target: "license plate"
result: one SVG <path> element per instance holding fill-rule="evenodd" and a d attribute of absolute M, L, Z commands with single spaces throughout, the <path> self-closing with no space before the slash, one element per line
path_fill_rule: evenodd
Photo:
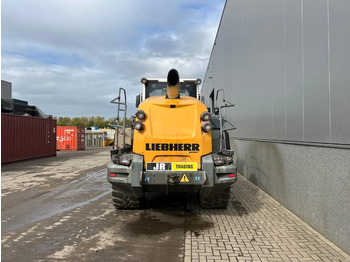
<path fill-rule="evenodd" d="M 198 170 L 197 163 L 195 162 L 174 162 L 170 163 L 146 163 L 146 170 L 149 171 L 196 171 Z"/>

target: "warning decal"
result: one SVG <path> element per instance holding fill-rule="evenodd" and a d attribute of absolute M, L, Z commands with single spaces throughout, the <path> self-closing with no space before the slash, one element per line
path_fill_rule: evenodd
<path fill-rule="evenodd" d="M 181 183 L 186 182 L 184 183 L 189 182 L 190 182 L 190 181 L 186 174 L 184 174 L 181 179 L 180 182 L 183 182 Z"/>

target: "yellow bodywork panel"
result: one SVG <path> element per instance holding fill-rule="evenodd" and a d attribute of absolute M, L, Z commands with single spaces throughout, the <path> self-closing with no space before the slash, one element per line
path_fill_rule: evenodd
<path fill-rule="evenodd" d="M 201 127 L 202 121 L 199 116 L 207 110 L 206 106 L 197 99 L 182 95 L 180 99 L 167 99 L 163 96 L 155 96 L 147 99 L 141 104 L 138 109 L 142 109 L 145 113 L 147 117 L 143 120 L 144 128 L 142 131 L 134 130 L 133 152 L 144 156 L 145 164 L 151 162 L 196 162 L 199 170 L 201 167 L 201 157 L 212 152 L 211 132 L 205 133 Z"/>

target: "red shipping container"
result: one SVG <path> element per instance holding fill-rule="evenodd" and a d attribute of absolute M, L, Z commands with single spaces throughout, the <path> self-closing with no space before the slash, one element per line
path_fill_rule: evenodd
<path fill-rule="evenodd" d="M 56 120 L 49 118 L 30 117 L 10 114 L 1 113 L 1 163 L 13 162 L 16 161 L 49 156 L 56 156 Z"/>
<path fill-rule="evenodd" d="M 57 126 L 57 150 L 84 150 L 85 148 L 85 128 L 83 127 L 69 126 Z"/>

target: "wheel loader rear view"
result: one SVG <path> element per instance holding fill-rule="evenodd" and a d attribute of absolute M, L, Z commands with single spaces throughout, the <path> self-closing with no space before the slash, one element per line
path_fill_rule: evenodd
<path fill-rule="evenodd" d="M 171 69 L 166 80 L 159 80 L 142 78 L 143 90 L 137 101 L 138 110 L 135 115 L 131 145 L 125 144 L 125 139 L 116 142 L 116 148 L 111 151 L 112 162 L 108 165 L 107 178 L 112 185 L 113 190 L 112 194 L 115 207 L 119 209 L 129 209 L 142 207 L 146 192 L 174 192 L 187 193 L 198 192 L 200 204 L 203 208 L 226 208 L 229 200 L 230 186 L 237 180 L 236 167 L 233 163 L 233 152 L 229 149 L 228 133 L 224 127 L 225 121 L 220 112 L 223 108 L 234 105 L 227 105 L 220 108 L 215 108 L 214 113 L 209 113 L 207 108 L 199 99 L 199 91 L 200 79 L 180 80 L 177 70 Z M 118 104 L 118 111 L 117 122 L 121 119 L 120 112 L 126 117 L 126 93 L 125 89 L 120 89 L 118 97 L 110 102 Z M 116 129 L 118 141 L 119 133 L 125 134 L 125 120 L 123 126 L 117 125 Z"/>

